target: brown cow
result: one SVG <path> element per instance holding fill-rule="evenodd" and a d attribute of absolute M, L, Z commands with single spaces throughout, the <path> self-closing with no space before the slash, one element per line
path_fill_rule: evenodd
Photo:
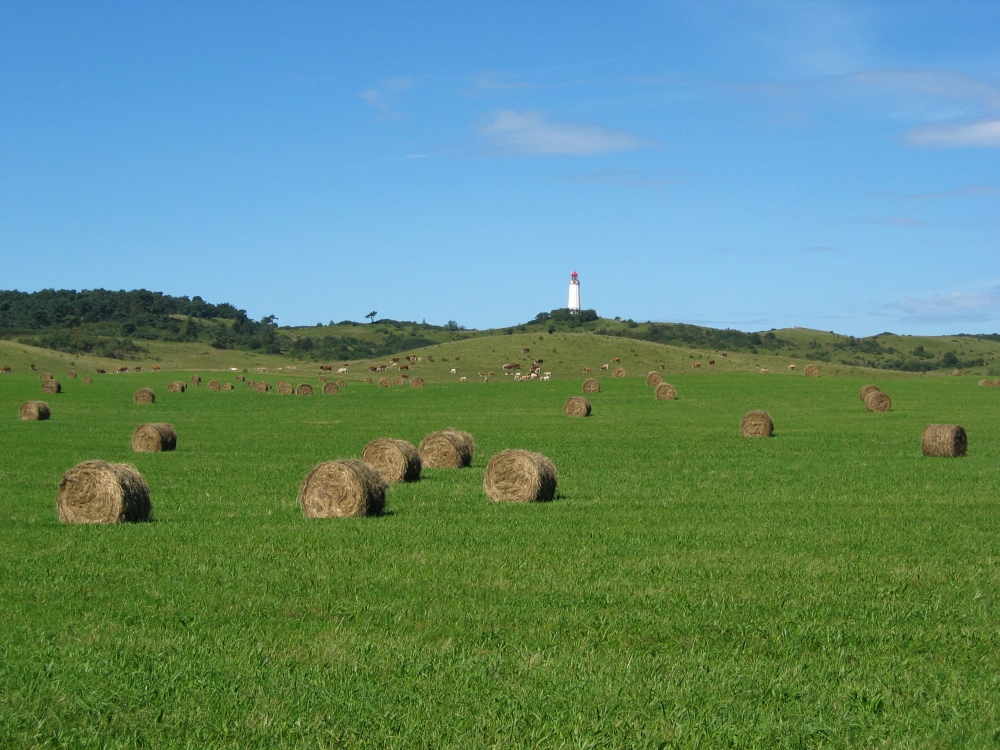
<path fill-rule="evenodd" d="M 699 361 L 697 361 L 691 366 L 694 368 L 700 368 L 702 365 L 703 364 Z"/>
<path fill-rule="evenodd" d="M 12 368 L 9 366 L 4 366 L 0 371 L 1 372 L 5 374 L 10 373 L 12 372 Z"/>
<path fill-rule="evenodd" d="M 612 358 L 611 361 L 613 363 L 620 363 L 620 358 L 616 357 L 614 358 Z"/>
<path fill-rule="evenodd" d="M 141 372 L 142 369 L 141 366 L 138 366 L 134 367 L 134 372 Z"/>
<path fill-rule="evenodd" d="M 97 375 L 98 374 L 106 374 L 106 370 L 101 368 L 100 368 L 96 370 Z"/>
<path fill-rule="evenodd" d="M 320 366 L 320 370 L 323 371 L 332 371 L 332 365 L 327 364 L 323 364 L 321 365 Z"/>
<path fill-rule="evenodd" d="M 161 370 L 161 366 L 157 364 L 155 364 L 152 366 L 152 370 L 155 371 L 159 371 Z"/>
<path fill-rule="evenodd" d="M 126 366 L 122 366 L 117 369 L 117 373 L 120 374 L 127 373 L 128 371 L 128 367 Z"/>

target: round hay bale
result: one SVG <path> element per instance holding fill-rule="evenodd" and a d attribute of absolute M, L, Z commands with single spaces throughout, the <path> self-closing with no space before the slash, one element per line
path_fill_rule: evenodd
<path fill-rule="evenodd" d="M 424 388 L 425 382 L 422 377 L 415 377 L 410 379 L 409 383 L 411 388 Z"/>
<path fill-rule="evenodd" d="M 820 373 L 819 367 L 814 364 L 810 364 L 804 368 L 804 375 L 808 377 L 818 377 Z"/>
<path fill-rule="evenodd" d="M 582 387 L 583 392 L 586 394 L 598 393 L 601 389 L 600 382 L 596 379 L 591 377 L 584 380 Z"/>
<path fill-rule="evenodd" d="M 155 393 L 149 388 L 144 387 L 135 392 L 133 398 L 134 403 L 139 404 L 151 404 L 155 402 Z"/>
<path fill-rule="evenodd" d="M 42 382 L 42 393 L 47 394 L 58 394 L 62 391 L 60 382 L 51 378 Z"/>
<path fill-rule="evenodd" d="M 345 387 L 348 383 L 344 380 L 338 380 L 337 382 L 336 380 L 336 385 L 341 388 Z"/>
<path fill-rule="evenodd" d="M 246 378 L 245 375 L 237 375 L 235 378 L 236 381 L 241 382 L 245 382 Z"/>
<path fill-rule="evenodd" d="M 656 400 L 675 400 L 677 396 L 674 386 L 666 382 L 661 382 L 656 386 L 655 393 Z"/>
<path fill-rule="evenodd" d="M 382 388 L 388 388 L 392 387 L 393 381 L 387 377 L 381 377 L 378 382 L 378 386 Z"/>
<path fill-rule="evenodd" d="M 403 385 L 406 381 L 406 377 L 402 375 L 398 375 L 393 378 L 392 384 L 395 386 L 399 386 Z"/>
<path fill-rule="evenodd" d="M 235 390 L 235 387 L 233 383 L 226 383 L 222 386 L 222 390 L 231 391 Z"/>
<path fill-rule="evenodd" d="M 104 524 L 147 521 L 150 517 L 151 505 L 149 488 L 141 474 L 132 465 L 110 463 L 100 460 L 93 460 L 79 463 L 64 474 L 60 482 L 57 503 L 59 521 L 63 523 L 87 523 Z"/>
<path fill-rule="evenodd" d="M 657 371 L 650 371 L 647 376 L 646 381 L 646 386 L 654 387 L 661 383 L 664 379 L 661 373 Z"/>
<path fill-rule="evenodd" d="M 39 375 L 39 379 L 44 382 L 52 379 L 53 377 L 51 373 L 47 372 L 44 372 Z"/>
<path fill-rule="evenodd" d="M 745 415 L 741 421 L 741 433 L 743 437 L 770 437 L 773 433 L 773 422 L 771 417 L 766 411 L 760 410 L 752 410 Z"/>
<path fill-rule="evenodd" d="M 978 385 L 982 387 L 993 387 L 994 385 L 993 381 L 985 379 L 978 381 Z"/>
<path fill-rule="evenodd" d="M 891 410 L 891 400 L 889 396 L 880 390 L 868 391 L 865 400 L 865 404 L 868 411 L 875 412 L 887 412 Z"/>
<path fill-rule="evenodd" d="M 362 460 L 377 471 L 385 483 L 392 483 L 416 481 L 420 479 L 422 463 L 417 448 L 410 443 L 404 440 L 390 438 L 378 438 L 367 445 L 362 454 Z"/>
<path fill-rule="evenodd" d="M 177 435 L 173 425 L 166 423 L 148 423 L 138 426 L 132 436 L 132 447 L 135 452 L 155 452 L 176 450 Z"/>
<path fill-rule="evenodd" d="M 952 373 L 953 376 L 959 376 L 957 377 L 963 376 L 963 371 L 960 369 L 955 369 Z"/>
<path fill-rule="evenodd" d="M 464 468 L 470 465 L 475 451 L 475 443 L 471 434 L 448 427 L 446 430 L 430 433 L 421 442 L 419 446 L 419 453 L 423 466 L 436 469 Z"/>
<path fill-rule="evenodd" d="M 584 396 L 572 396 L 566 402 L 564 406 L 564 414 L 569 417 L 586 417 L 590 416 L 592 409 L 591 403 Z"/>
<path fill-rule="evenodd" d="M 187 385 L 182 381 L 174 381 L 169 384 L 168 388 L 168 392 L 177 393 L 183 393 L 187 390 Z"/>
<path fill-rule="evenodd" d="M 377 471 L 359 459 L 329 461 L 318 464 L 307 474 L 300 487 L 298 500 L 304 514 L 308 518 L 355 517 L 380 515 L 385 505 L 385 483 Z"/>
<path fill-rule="evenodd" d="M 1000 387 L 1000 379 L 994 381 L 994 386 L 999 387 Z"/>
<path fill-rule="evenodd" d="M 290 395 L 295 391 L 292 387 L 288 382 L 284 381 L 279 381 L 276 385 L 276 390 L 279 395 Z"/>
<path fill-rule="evenodd" d="M 68 373 L 67 371 L 67 376 L 71 379 L 76 379 L 78 374 L 74 371 L 69 371 Z"/>
<path fill-rule="evenodd" d="M 258 382 L 254 382 L 252 387 L 254 392 L 261 393 L 266 393 L 271 390 L 271 383 L 264 381 L 260 381 Z"/>
<path fill-rule="evenodd" d="M 213 391 L 218 391 L 221 389 L 221 385 L 219 381 L 215 380 L 210 380 L 207 386 L 208 390 Z"/>
<path fill-rule="evenodd" d="M 483 480 L 483 488 L 489 498 L 494 501 L 527 502 L 548 501 L 554 498 L 557 485 L 557 472 L 553 463 L 542 454 L 520 449 L 508 449 L 495 454 L 488 463 Z"/>
<path fill-rule="evenodd" d="M 921 444 L 922 454 L 926 456 L 939 457 L 956 457 L 965 456 L 967 449 L 967 436 L 963 426 L 951 424 L 933 424 L 926 427 L 922 435 Z"/>
<path fill-rule="evenodd" d="M 44 401 L 32 400 L 24 403 L 19 409 L 20 419 L 26 421 L 41 421 L 49 419 L 51 415 L 51 411 L 49 405 Z"/>
<path fill-rule="evenodd" d="M 326 376 L 321 374 L 321 375 L 318 376 L 318 380 L 321 382 L 325 382 L 327 381 L 327 377 Z"/>
<path fill-rule="evenodd" d="M 202 379 L 200 375 L 193 375 L 190 380 L 192 386 L 200 386 Z"/>
<path fill-rule="evenodd" d="M 313 386 L 307 383 L 302 383 L 297 386 L 295 390 L 295 394 L 299 396 L 312 396 L 314 392 Z"/>
<path fill-rule="evenodd" d="M 85 376 L 82 378 L 82 382 L 86 384 L 90 384 L 94 381 L 93 380 L 91 376 Z"/>
<path fill-rule="evenodd" d="M 371 377 L 367 377 L 364 379 L 364 383 L 369 384 L 373 383 L 373 379 Z"/>
<path fill-rule="evenodd" d="M 612 377 L 619 378 L 623 378 L 627 376 L 627 372 L 625 368 L 621 366 L 617 366 L 612 372 Z"/>
<path fill-rule="evenodd" d="M 881 390 L 878 385 L 870 384 L 862 386 L 859 392 L 859 396 L 860 400 L 865 401 L 868 394 L 872 392 L 876 392 Z"/>
<path fill-rule="evenodd" d="M 339 388 L 337 384 L 332 381 L 324 382 L 321 390 L 324 395 L 333 395 L 339 393 Z"/>

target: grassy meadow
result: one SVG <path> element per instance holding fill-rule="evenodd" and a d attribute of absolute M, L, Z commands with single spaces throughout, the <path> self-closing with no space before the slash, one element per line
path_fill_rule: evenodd
<path fill-rule="evenodd" d="M 589 419 L 565 418 L 563 402 L 580 391 L 581 375 L 544 382 L 453 382 L 443 366 L 469 357 L 456 349 L 423 389 L 378 387 L 353 377 L 337 395 L 304 397 L 206 390 L 212 372 L 184 394 L 167 393 L 167 384 L 192 372 L 133 373 L 73 381 L 54 371 L 65 392 L 44 397 L 36 374 L 0 375 L 0 746 L 23 748 L 501 748 L 524 747 L 611 748 L 995 747 L 1000 744 L 1000 389 L 977 387 L 975 379 L 854 373 L 809 378 L 789 373 L 692 369 L 680 354 L 669 377 L 679 400 L 656 401 L 645 384 L 646 360 L 630 364 L 630 378 L 604 378 Z M 424 471 L 420 482 L 389 487 L 385 515 L 369 519 L 304 520 L 295 499 L 301 480 L 319 461 L 359 456 L 367 442 L 384 435 L 418 443 L 427 433 L 450 426 L 469 431 L 478 445 L 471 468 Z M 67 468 L 91 458 L 134 464 L 151 486 L 154 523 L 102 527 L 60 526 L 55 507 L 58 481 Z M 481 489 L 488 457 L 507 447 L 547 454 L 559 471 L 557 497 L 550 504 L 493 504 Z M 969 455 L 959 459 L 922 458 L 919 439 L 926 424 L 961 423 L 969 434 Z M 136 425 L 171 422 L 179 435 L 174 453 L 134 454 L 129 442 Z M 739 419 L 750 409 L 767 409 L 775 421 L 774 438 L 743 439 Z M 891 413 L 867 413 L 857 393 L 866 382 L 878 382 L 894 401 Z M 16 411 L 28 399 L 45 399 L 52 407 L 51 421 L 21 422 Z M 137 406 L 130 397 L 140 385 L 155 389 L 156 404 Z M 615 353 L 610 349 L 565 361 L 566 371 Z M 297 373 L 286 380 L 320 383 Z"/>

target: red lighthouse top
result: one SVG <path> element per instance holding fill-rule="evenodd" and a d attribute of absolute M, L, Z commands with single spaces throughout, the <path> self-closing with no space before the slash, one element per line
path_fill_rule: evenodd
<path fill-rule="evenodd" d="M 571 275 L 572 278 L 575 279 L 579 276 L 575 270 Z"/>

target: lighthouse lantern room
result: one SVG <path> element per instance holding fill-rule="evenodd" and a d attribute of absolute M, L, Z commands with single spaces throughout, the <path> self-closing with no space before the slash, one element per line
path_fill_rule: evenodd
<path fill-rule="evenodd" d="M 569 284 L 568 303 L 568 307 L 570 314 L 579 314 L 581 309 L 580 304 L 580 285 L 577 272 L 572 272 Z"/>

